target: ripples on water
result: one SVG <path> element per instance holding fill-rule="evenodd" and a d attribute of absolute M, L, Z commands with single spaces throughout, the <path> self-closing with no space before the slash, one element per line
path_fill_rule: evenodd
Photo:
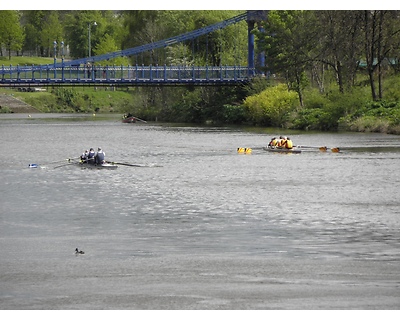
<path fill-rule="evenodd" d="M 24 251 L 26 260 L 35 256 L 53 256 L 81 246 L 98 255 L 107 250 L 109 258 L 118 259 L 139 256 L 161 256 L 175 253 L 193 255 L 249 256 L 329 258 L 344 257 L 360 259 L 399 260 L 400 197 L 397 191 L 400 180 L 398 167 L 400 156 L 400 137 L 372 134 L 292 134 L 291 139 L 298 145 L 339 147 L 343 149 L 342 154 L 322 153 L 310 148 L 299 155 L 270 154 L 260 150 L 277 132 L 251 132 L 238 128 L 211 128 L 162 125 L 122 124 L 118 121 L 59 122 L 10 120 L 1 122 L 0 131 L 4 151 L 1 155 L 1 232 L 3 244 L 11 251 Z M 144 167 L 121 166 L 115 171 L 82 170 L 70 165 L 54 169 L 65 159 L 77 156 L 87 147 L 103 147 L 108 160 L 148 165 Z M 252 155 L 238 155 L 236 147 L 253 147 Z M 28 163 L 39 163 L 43 169 L 28 169 Z M 397 148 L 393 149 L 376 149 L 380 146 Z"/>
<path fill-rule="evenodd" d="M 95 235 L 104 232 L 133 239 L 137 237 L 144 239 L 142 246 L 159 253 L 159 245 L 170 246 L 172 250 L 201 250 L 214 253 L 235 252 L 242 254 L 263 254 L 267 252 L 284 251 L 289 253 L 304 254 L 334 250 L 335 254 L 358 255 L 378 242 L 383 246 L 375 254 L 381 255 L 398 241 L 399 196 L 393 191 L 400 181 L 397 166 L 400 153 L 351 152 L 347 150 L 340 154 L 320 153 L 309 149 L 298 155 L 267 154 L 257 148 L 266 143 L 270 136 L 248 133 L 239 129 L 182 127 L 138 125 L 123 125 L 118 122 L 44 123 L 34 124 L 10 125 L 6 131 L 11 152 L 3 162 L 9 164 L 4 173 L 7 183 L 5 192 L 12 192 L 11 199 L 4 204 L 7 211 L 24 212 L 29 206 L 29 211 L 24 214 L 27 228 L 34 224 L 36 229 L 52 234 L 56 230 L 72 235 L 79 231 L 82 236 Z M 72 166 L 57 168 L 46 163 L 78 155 L 84 148 L 102 146 L 110 160 L 150 165 L 142 168 L 120 166 L 117 171 L 102 171 L 80 170 Z M 340 146 L 348 144 L 346 135 L 303 135 L 292 136 L 294 143 L 323 145 L 330 140 Z M 254 147 L 253 155 L 237 155 L 236 148 L 241 146 Z M 28 162 L 38 162 L 47 168 L 42 170 L 26 169 Z M 44 229 L 28 219 L 34 215 L 41 217 L 46 224 Z M 358 142 L 369 146 L 372 139 L 362 138 L 366 140 Z M 19 139 L 14 140 L 16 133 L 9 130 L 18 130 Z M 29 156 L 22 160 L 22 154 Z"/>

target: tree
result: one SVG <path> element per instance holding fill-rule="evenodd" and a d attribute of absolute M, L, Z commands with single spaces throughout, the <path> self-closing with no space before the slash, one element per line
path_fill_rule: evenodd
<path fill-rule="evenodd" d="M 399 42 L 400 27 L 398 22 L 399 16 L 399 11 L 374 10 L 370 11 L 366 10 L 363 15 L 363 24 L 364 40 L 366 67 L 368 73 L 371 90 L 372 98 L 375 101 L 383 98 L 382 77 L 382 64 L 385 59 L 390 58 L 391 53 L 395 54 L 393 49 Z M 376 91 L 375 76 L 377 70 L 378 76 L 378 94 Z"/>
<path fill-rule="evenodd" d="M 66 16 L 65 21 L 65 28 L 66 44 L 69 45 L 70 50 L 70 54 L 72 58 L 79 58 L 88 56 L 89 42 L 89 28 L 91 35 L 91 48 L 94 48 L 98 41 L 100 32 L 98 28 L 104 28 L 102 21 L 100 12 L 96 11 L 73 11 Z M 94 26 L 94 22 L 96 22 L 96 26 Z"/>
<path fill-rule="evenodd" d="M 0 46 L 4 45 L 8 51 L 9 55 L 9 59 L 11 59 L 11 51 L 13 50 L 17 51 L 21 50 L 24 38 L 23 30 L 20 25 L 20 17 L 18 11 L 6 10 L 0 12 Z"/>
<path fill-rule="evenodd" d="M 99 43 L 97 44 L 93 50 L 94 54 L 96 55 L 100 55 L 111 52 L 114 52 L 118 50 L 118 48 L 115 42 L 114 38 L 112 38 L 109 34 L 105 34 L 101 39 Z M 117 57 L 119 58 L 114 58 L 109 60 L 100 62 L 100 65 L 125 65 L 129 64 L 127 58 L 121 57 Z"/>
<path fill-rule="evenodd" d="M 40 34 L 40 45 L 44 48 L 46 48 L 48 58 L 54 54 L 53 49 L 53 44 L 55 40 L 58 43 L 63 40 L 63 32 L 62 27 L 59 21 L 58 11 L 47 11 L 44 17 L 42 24 L 42 28 Z"/>
<path fill-rule="evenodd" d="M 39 55 L 43 55 L 43 48 L 40 47 L 40 35 L 45 14 L 45 11 L 39 10 L 34 10 L 30 11 L 21 11 L 22 16 L 21 19 L 21 24 L 24 29 L 25 37 L 23 47 L 23 51 L 28 51 L 32 54 L 39 56 Z"/>
<path fill-rule="evenodd" d="M 305 71 L 311 64 L 314 58 L 312 55 L 313 50 L 317 47 L 318 40 L 317 33 L 313 25 L 315 25 L 315 17 L 311 11 L 269 11 L 268 19 L 265 23 L 265 32 L 256 32 L 259 41 L 258 42 L 260 48 L 265 50 L 268 61 L 268 69 L 273 73 L 281 73 L 286 79 L 289 89 L 297 92 L 300 105 L 303 106 L 303 89 L 307 86 L 308 82 Z"/>
<path fill-rule="evenodd" d="M 337 11 L 325 10 L 315 12 L 317 24 L 315 26 L 319 40 L 319 45 L 315 51 L 315 62 L 321 62 L 334 71 L 336 75 L 336 80 L 339 87 L 339 91 L 343 93 L 354 85 L 358 63 L 362 51 L 360 26 L 362 21 L 361 11 Z"/>

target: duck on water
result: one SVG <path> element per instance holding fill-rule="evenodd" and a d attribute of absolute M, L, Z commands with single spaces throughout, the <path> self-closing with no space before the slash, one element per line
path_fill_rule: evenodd
<path fill-rule="evenodd" d="M 75 254 L 79 255 L 77 254 L 84 254 L 84 252 L 80 250 L 77 249 L 79 248 L 76 248 L 75 253 Z"/>

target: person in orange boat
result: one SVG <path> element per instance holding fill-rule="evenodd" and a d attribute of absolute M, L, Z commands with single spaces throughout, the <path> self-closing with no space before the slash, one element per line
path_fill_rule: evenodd
<path fill-rule="evenodd" d="M 286 146 L 287 137 L 283 136 L 280 136 L 280 139 L 278 143 L 278 147 L 283 148 L 287 147 Z"/>
<path fill-rule="evenodd" d="M 277 146 L 278 142 L 279 141 L 275 138 L 277 137 L 273 137 L 269 143 L 268 146 L 270 148 L 275 148 Z"/>
<path fill-rule="evenodd" d="M 283 139 L 281 141 L 281 146 L 282 148 L 291 149 L 293 148 L 293 143 L 289 137 L 283 137 Z"/>
<path fill-rule="evenodd" d="M 293 147 L 293 143 L 289 137 L 287 137 L 285 141 L 284 147 L 288 149 L 292 149 Z"/>

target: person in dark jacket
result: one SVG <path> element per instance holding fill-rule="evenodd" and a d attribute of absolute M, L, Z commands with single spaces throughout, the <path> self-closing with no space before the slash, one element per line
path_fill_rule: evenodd
<path fill-rule="evenodd" d="M 93 148 L 90 148 L 87 159 L 87 162 L 91 164 L 95 164 L 96 163 L 96 159 L 95 158 L 96 154 Z"/>
<path fill-rule="evenodd" d="M 87 162 L 88 157 L 89 153 L 88 149 L 87 151 L 86 149 L 85 152 L 83 152 L 80 158 L 81 162 L 85 162 L 83 163 Z"/>
<path fill-rule="evenodd" d="M 96 156 L 96 164 L 100 164 L 105 163 L 105 154 L 99 146 Z"/>

